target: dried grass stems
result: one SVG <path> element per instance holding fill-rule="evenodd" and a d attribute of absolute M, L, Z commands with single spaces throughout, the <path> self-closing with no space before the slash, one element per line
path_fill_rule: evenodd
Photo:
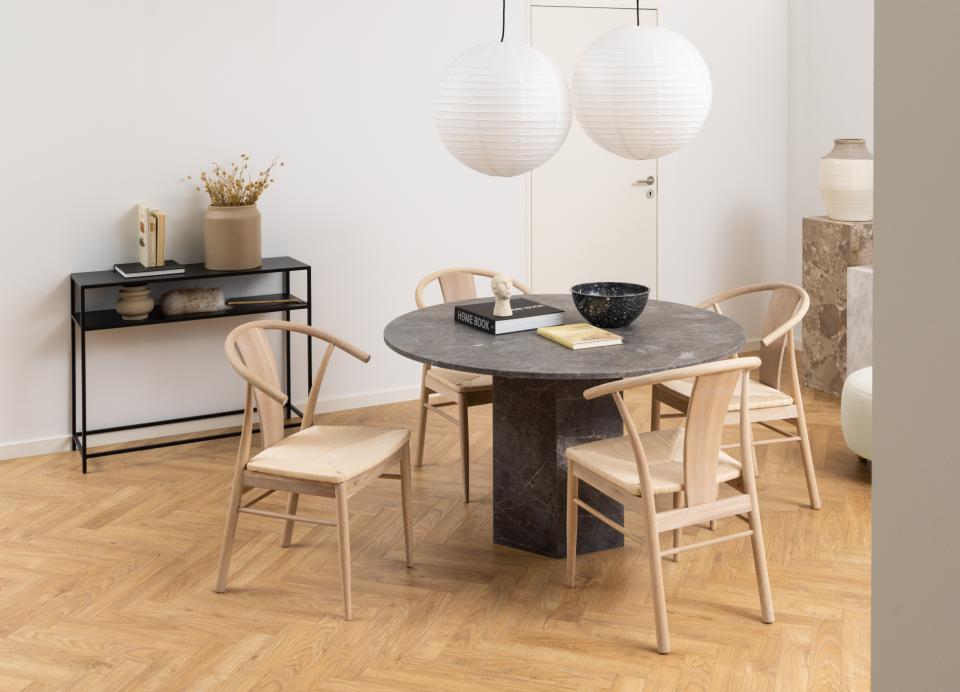
<path fill-rule="evenodd" d="M 284 165 L 275 158 L 268 167 L 254 177 L 248 167 L 250 156 L 241 153 L 240 163 L 232 162 L 229 168 L 222 166 L 217 162 L 212 162 L 212 171 L 201 171 L 199 178 L 202 186 L 196 185 L 192 175 L 186 178 L 194 184 L 197 191 L 206 190 L 212 206 L 240 206 L 253 205 L 274 180 L 271 176 L 274 167 Z"/>

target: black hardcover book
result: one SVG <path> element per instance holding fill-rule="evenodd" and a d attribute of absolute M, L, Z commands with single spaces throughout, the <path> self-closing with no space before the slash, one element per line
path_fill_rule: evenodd
<path fill-rule="evenodd" d="M 185 268 L 178 263 L 172 260 L 167 260 L 163 266 L 147 267 L 138 262 L 123 264 L 117 264 L 114 268 L 117 273 L 126 278 L 137 278 L 185 273 Z"/>
<path fill-rule="evenodd" d="M 455 306 L 454 321 L 482 330 L 488 334 L 497 335 L 558 325 L 563 322 L 563 311 L 525 298 L 515 297 L 510 299 L 514 315 L 507 317 L 493 316 L 494 301 Z"/>

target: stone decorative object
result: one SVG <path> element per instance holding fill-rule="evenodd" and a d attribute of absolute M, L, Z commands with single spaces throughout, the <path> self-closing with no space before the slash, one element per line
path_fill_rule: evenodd
<path fill-rule="evenodd" d="M 830 219 L 841 221 L 869 221 L 873 219 L 873 158 L 863 139 L 836 139 L 834 148 L 820 161 L 820 190 Z"/>
<path fill-rule="evenodd" d="M 261 264 L 261 215 L 255 204 L 240 206 L 209 206 L 204 216 L 204 267 L 209 270 L 232 271 L 258 268 Z"/>
<path fill-rule="evenodd" d="M 513 313 L 510 298 L 513 287 L 511 278 L 504 274 L 496 274 L 491 280 L 491 289 L 495 299 L 495 303 L 493 311 L 493 316 L 504 317 L 510 317 Z"/>
<path fill-rule="evenodd" d="M 566 447 L 588 441 L 623 435 L 623 423 L 610 396 L 588 402 L 581 397 L 584 390 L 600 382 L 722 359 L 740 351 L 745 339 L 743 330 L 736 322 L 714 312 L 672 303 L 650 301 L 639 321 L 616 332 L 624 337 L 622 345 L 585 351 L 557 348 L 535 332 L 518 332 L 506 338 L 489 336 L 457 326 L 453 318 L 454 304 L 442 304 L 411 312 L 392 321 L 383 331 L 386 344 L 401 355 L 443 368 L 493 375 L 493 530 L 496 543 L 555 557 L 565 557 L 565 529 Z M 622 545 L 622 536 L 592 516 L 581 513 L 579 520 L 578 554 Z M 533 300 L 562 309 L 566 323 L 580 322 L 571 295 L 528 295 Z M 623 507 L 609 498 L 595 496 L 589 488 L 582 488 L 580 495 L 611 518 L 622 519 Z"/>
<path fill-rule="evenodd" d="M 799 359 L 804 384 L 816 390 L 839 396 L 847 370 L 847 267 L 872 264 L 873 223 L 836 222 L 823 216 L 803 219 L 803 288 L 810 294 L 811 306 L 803 322 L 803 349 Z"/>
<path fill-rule="evenodd" d="M 846 371 L 847 375 L 873 364 L 873 266 L 858 266 L 848 268 L 847 273 L 847 356 Z"/>
<path fill-rule="evenodd" d="M 151 295 L 148 287 L 144 284 L 138 284 L 119 287 L 118 299 L 115 308 L 124 320 L 135 321 L 146 319 L 154 307 L 155 302 Z"/>
<path fill-rule="evenodd" d="M 575 285 L 570 289 L 576 308 L 589 323 L 600 328 L 620 328 L 631 324 L 643 311 L 646 306 L 649 295 L 649 288 L 638 284 L 615 282 L 596 282 Z"/>
<path fill-rule="evenodd" d="M 218 312 L 226 309 L 224 296 L 221 288 L 184 288 L 170 291 L 162 295 L 160 302 L 160 312 L 166 316 L 213 312 Z"/>

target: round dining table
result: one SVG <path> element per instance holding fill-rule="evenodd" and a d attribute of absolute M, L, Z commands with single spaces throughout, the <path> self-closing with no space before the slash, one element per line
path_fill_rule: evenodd
<path fill-rule="evenodd" d="M 583 391 L 600 383 L 723 359 L 737 353 L 746 341 L 742 327 L 733 320 L 709 310 L 668 302 L 650 300 L 641 316 L 628 327 L 609 330 L 623 337 L 623 344 L 574 350 L 544 338 L 534 330 L 494 336 L 454 321 L 455 303 L 440 304 L 411 312 L 392 320 L 383 331 L 386 344 L 402 356 L 437 367 L 493 376 L 493 538 L 495 543 L 556 558 L 565 557 L 566 449 L 571 446 L 624 434 L 623 422 L 611 396 L 584 400 Z M 623 546 L 623 535 L 581 509 L 578 522 L 577 554 Z M 581 482 L 580 497 L 618 523 L 623 524 L 623 506 Z M 524 296 L 563 311 L 563 323 L 584 322 L 568 294 Z M 481 298 L 458 304 L 489 302 Z"/>

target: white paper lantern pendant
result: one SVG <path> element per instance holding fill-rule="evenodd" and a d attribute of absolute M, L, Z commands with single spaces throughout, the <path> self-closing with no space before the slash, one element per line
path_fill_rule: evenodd
<path fill-rule="evenodd" d="M 588 48 L 576 66 L 572 81 L 574 108 L 578 121 L 591 139 L 605 149 L 624 158 L 642 160 L 659 158 L 682 147 L 691 141 L 703 126 L 710 108 L 712 91 L 709 69 L 699 52 L 688 40 L 676 33 L 659 26 L 639 26 L 639 2 L 637 25 L 624 25 L 603 35 Z"/>
<path fill-rule="evenodd" d="M 526 44 L 503 41 L 503 32 L 500 41 L 478 45 L 466 51 L 449 66 L 438 87 L 435 102 L 435 126 L 442 141 L 453 156 L 469 167 L 487 175 L 509 177 L 520 175 L 540 166 L 557 152 L 567 136 L 571 121 L 571 109 L 567 84 L 558 66 L 543 53 Z"/>

